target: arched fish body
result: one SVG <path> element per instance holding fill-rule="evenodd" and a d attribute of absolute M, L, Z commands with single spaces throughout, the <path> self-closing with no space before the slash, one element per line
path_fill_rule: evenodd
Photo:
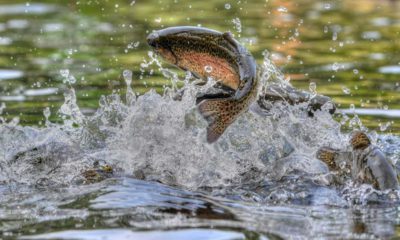
<path fill-rule="evenodd" d="M 206 28 L 194 27 L 173 27 L 153 32 L 148 36 L 147 41 L 157 54 L 161 55 L 165 60 L 185 70 L 191 71 L 195 75 L 201 78 L 206 79 L 211 76 L 221 85 L 232 90 L 232 94 L 226 97 L 226 94 L 203 96 L 198 103 L 198 108 L 203 117 L 207 120 L 209 124 L 207 130 L 207 141 L 211 143 L 216 141 L 241 113 L 247 110 L 251 102 L 255 100 L 257 93 L 256 62 L 249 52 L 234 39 L 230 33 L 223 33 Z"/>

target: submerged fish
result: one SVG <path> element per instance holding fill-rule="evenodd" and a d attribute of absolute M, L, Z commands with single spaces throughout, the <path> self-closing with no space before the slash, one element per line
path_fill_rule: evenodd
<path fill-rule="evenodd" d="M 153 48 L 156 53 L 160 55 L 167 61 L 175 65 L 184 70 L 188 70 L 196 76 L 205 80 L 209 77 L 213 78 L 218 81 L 218 85 L 231 90 L 231 94 L 221 93 L 207 94 L 198 99 L 198 108 L 203 117 L 208 121 L 207 136 L 207 141 L 211 143 L 216 141 L 241 113 L 247 110 L 249 106 L 256 98 L 258 84 L 256 70 L 256 62 L 249 52 L 234 39 L 230 33 L 223 33 L 206 28 L 194 27 L 171 27 L 151 33 L 147 38 L 148 44 Z"/>
<path fill-rule="evenodd" d="M 391 162 L 379 148 L 371 143 L 371 141 L 365 132 L 357 131 L 352 134 L 350 141 L 352 147 L 352 151 L 345 151 L 328 147 L 324 147 L 318 150 L 316 157 L 327 164 L 330 170 L 338 172 L 342 176 L 348 175 L 345 173 L 350 173 L 352 179 L 358 182 L 372 184 L 377 189 L 383 190 L 390 189 L 399 189 L 399 183 L 395 169 Z"/>

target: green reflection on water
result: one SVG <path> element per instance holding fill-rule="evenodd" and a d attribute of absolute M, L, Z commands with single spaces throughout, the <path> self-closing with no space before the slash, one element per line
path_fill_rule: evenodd
<path fill-rule="evenodd" d="M 251 51 L 261 64 L 262 52 L 267 49 L 274 61 L 291 80 L 293 85 L 306 90 L 310 82 L 316 82 L 318 92 L 330 96 L 343 108 L 348 108 L 353 103 L 356 107 L 400 109 L 400 65 L 399 42 L 400 22 L 400 4 L 395 1 L 354 1 L 350 0 L 336 1 L 313 1 L 309 0 L 289 1 L 272 0 L 268 1 L 234 1 L 225 0 L 197 1 L 158 0 L 134 1 L 31 1 L 27 7 L 26 1 L 1 1 L 0 8 L 9 10 L 0 11 L 0 69 L 15 69 L 23 71 L 24 76 L 16 79 L 0 80 L 0 102 L 6 102 L 7 108 L 2 115 L 10 119 L 18 115 L 22 124 L 37 124 L 44 119 L 42 112 L 46 106 L 52 110 L 51 121 L 59 121 L 57 111 L 63 101 L 63 90 L 67 87 L 58 71 L 68 68 L 78 81 L 73 85 L 77 91 L 78 105 L 89 114 L 98 106 L 99 96 L 114 92 L 125 92 L 125 83 L 122 77 L 122 70 L 131 69 L 134 75 L 133 87 L 135 91 L 143 93 L 154 87 L 159 93 L 168 82 L 154 65 L 141 71 L 140 65 L 145 59 L 149 60 L 145 37 L 151 30 L 176 25 L 200 25 L 222 31 L 232 31 Z M 387 131 L 398 133 L 400 129 L 399 120 L 366 116 L 361 118 L 367 127 L 379 130 L 379 123 L 394 122 Z M 59 88 L 58 94 L 27 96 L 26 89 Z M 394 66 L 394 73 L 384 73 L 379 69 L 384 66 Z M 238 17 L 241 22 L 241 32 L 231 21 Z"/>

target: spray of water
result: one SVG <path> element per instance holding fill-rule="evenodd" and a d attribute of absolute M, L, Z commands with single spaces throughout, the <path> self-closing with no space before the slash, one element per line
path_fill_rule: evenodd
<path fill-rule="evenodd" d="M 165 93 L 161 95 L 152 90 L 138 97 L 130 86 L 133 79 L 132 72 L 127 70 L 122 73 L 127 85 L 127 92 L 124 100 L 117 94 L 101 97 L 97 111 L 91 116 L 85 116 L 78 107 L 74 90 L 72 86 L 64 93 L 65 101 L 58 113 L 65 122 L 61 124 L 51 123 L 48 119 L 51 113 L 49 109 L 45 109 L 46 124 L 44 128 L 24 127 L 2 121 L 0 128 L 0 181 L 11 183 L 21 183 L 31 185 L 66 185 L 80 183 L 82 171 L 99 162 L 109 164 L 120 174 L 142 179 L 156 181 L 193 190 L 206 187 L 241 185 L 259 181 L 279 181 L 285 177 L 302 173 L 322 184 L 328 171 L 325 165 L 315 158 L 315 153 L 322 145 L 345 149 L 349 138 L 340 131 L 341 124 L 333 119 L 327 111 L 317 111 L 311 119 L 305 111 L 307 103 L 294 106 L 278 103 L 273 106 L 268 116 L 261 115 L 251 110 L 241 115 L 215 144 L 207 144 L 205 135 L 206 123 L 195 107 L 196 93 L 207 90 L 211 85 L 198 86 L 190 82 L 190 74 L 182 81 L 172 71 L 164 69 L 153 55 L 149 54 L 151 61 L 142 64 L 143 70 L 150 65 L 155 63 L 163 74 L 172 81 L 172 88 L 166 88 Z M 270 61 L 267 52 L 259 72 L 261 95 L 268 84 L 277 83 L 283 86 L 290 84 Z M 178 91 L 182 95 L 180 100 L 176 100 L 178 85 L 180 81 L 185 85 Z"/>
<path fill-rule="evenodd" d="M 71 181 L 86 167 L 94 161 L 104 161 L 122 169 L 125 174 L 136 175 L 174 185 L 180 185 L 190 188 L 241 183 L 243 175 L 259 178 L 267 176 L 274 177 L 281 177 L 288 171 L 299 169 L 310 172 L 324 171 L 312 155 L 322 142 L 339 144 L 339 126 L 327 113 L 321 112 L 311 119 L 298 108 L 278 105 L 272 110 L 273 116 L 269 118 L 250 112 L 243 114 L 227 131 L 217 144 L 207 144 L 205 140 L 205 131 L 206 123 L 198 113 L 195 104 L 195 96 L 198 91 L 204 91 L 211 86 L 199 87 L 189 83 L 186 78 L 182 99 L 178 102 L 172 97 L 176 93 L 178 78 L 176 74 L 164 68 L 150 53 L 151 60 L 141 67 L 156 63 L 165 76 L 172 79 L 172 88 L 166 90 L 164 96 L 151 91 L 137 98 L 131 86 L 133 72 L 126 70 L 123 75 L 128 87 L 126 101 L 122 101 L 119 95 L 103 96 L 100 100 L 100 107 L 92 117 L 84 116 L 77 105 L 75 92 L 72 86 L 64 92 L 65 100 L 58 113 L 65 123 L 59 125 L 51 123 L 48 119 L 51 113 L 48 108 L 44 112 L 46 119 L 46 128 L 42 129 L 10 125 L 3 123 L 1 127 L 1 160 L 6 169 L 1 176 L 3 180 L 33 183 L 45 177 L 55 181 L 66 182 Z M 287 84 L 266 56 L 260 72 L 261 92 L 267 84 L 279 82 Z M 73 77 L 63 71 L 64 77 L 68 79 Z"/>

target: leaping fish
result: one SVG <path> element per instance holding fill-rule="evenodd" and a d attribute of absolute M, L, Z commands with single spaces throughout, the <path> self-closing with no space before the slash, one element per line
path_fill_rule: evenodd
<path fill-rule="evenodd" d="M 233 37 L 229 32 L 223 33 L 210 29 L 199 27 L 183 26 L 185 27 L 172 27 L 156 31 L 150 34 L 147 38 L 148 43 L 158 55 L 162 56 L 166 61 L 184 70 L 190 71 L 196 76 L 205 80 L 209 77 L 214 78 L 220 85 L 231 90 L 231 94 L 206 95 L 200 98 L 197 105 L 201 115 L 208 121 L 207 134 L 207 141 L 211 143 L 215 142 L 236 119 L 239 115 L 247 110 L 249 106 L 257 97 L 258 82 L 256 70 L 256 62 L 250 53 L 237 41 Z"/>

